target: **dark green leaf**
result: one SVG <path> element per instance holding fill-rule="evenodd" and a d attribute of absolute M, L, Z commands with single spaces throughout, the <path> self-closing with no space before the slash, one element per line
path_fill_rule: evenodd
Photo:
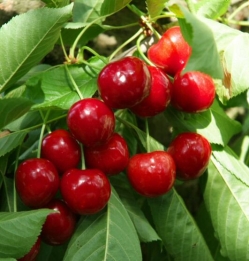
<path fill-rule="evenodd" d="M 2 26 L 0 30 L 0 41 L 1 43 L 0 54 L 1 59 L 0 64 L 0 91 L 1 93 L 23 76 L 49 52 L 51 51 L 59 36 L 61 27 L 71 16 L 72 5 L 58 9 L 52 9 L 46 8 L 34 10 L 15 17 L 8 23 Z"/>
<path fill-rule="evenodd" d="M 80 260 L 97 261 L 110 260 L 127 261 L 131 260 L 138 261 L 142 260 L 141 252 L 138 237 L 132 222 L 125 208 L 114 189 L 112 189 L 112 194 L 106 210 L 94 215 L 87 216 L 83 216 L 79 222 L 78 227 L 70 242 L 63 261 L 76 261 Z"/>
<path fill-rule="evenodd" d="M 181 112 L 172 108 L 168 108 L 165 112 L 166 117 L 172 124 L 176 128 L 182 131 L 187 131 L 196 132 L 206 137 L 210 141 L 208 142 L 224 145 L 226 145 L 233 135 L 241 131 L 241 125 L 237 122 L 229 118 L 225 113 L 223 109 L 219 105 L 216 100 L 210 109 L 201 113 L 187 113 Z"/>
<path fill-rule="evenodd" d="M 70 0 L 42 0 L 42 2 L 46 3 L 48 7 L 51 7 L 56 8 L 65 6 L 69 4 L 70 2 Z"/>
<path fill-rule="evenodd" d="M 30 109 L 33 104 L 32 102 L 24 98 L 7 98 L 3 99 L 0 99 L 0 116 L 1 114 L 0 121 L 0 130 L 5 126 L 11 122 L 17 119 L 26 113 Z"/>
<path fill-rule="evenodd" d="M 26 254 L 29 251 L 36 241 L 38 236 L 39 235 L 43 224 L 48 214 L 51 213 L 51 210 L 43 209 L 39 209 L 41 210 L 36 210 L 20 212 L 9 212 L 11 213 L 3 212 L 0 213 L 0 235 L 1 233 L 0 242 L 0 257 L 5 258 L 10 257 L 19 258 Z"/>
<path fill-rule="evenodd" d="M 140 208 L 138 203 L 136 201 L 132 188 L 128 182 L 126 177 L 123 173 L 116 176 L 113 176 L 111 179 L 112 184 L 115 188 L 118 193 L 120 198 L 126 209 L 130 217 L 133 222 L 136 229 L 141 242 L 149 242 L 154 241 L 161 240 L 154 229 L 146 218 L 144 214 Z"/>
<path fill-rule="evenodd" d="M 102 16 L 110 15 L 119 11 L 122 9 L 132 1 L 130 0 L 106 0 L 104 1 L 103 1 L 100 12 Z"/>
<path fill-rule="evenodd" d="M 173 187 L 168 193 L 163 196 L 156 198 L 152 199 L 148 199 L 149 204 L 151 209 L 151 213 L 155 224 L 156 230 L 158 234 L 162 240 L 165 246 L 167 251 L 175 260 L 180 261 L 195 261 L 199 260 L 206 261 L 214 261 L 207 245 L 196 223 L 191 215 L 187 209 L 182 199 L 175 190 Z"/>

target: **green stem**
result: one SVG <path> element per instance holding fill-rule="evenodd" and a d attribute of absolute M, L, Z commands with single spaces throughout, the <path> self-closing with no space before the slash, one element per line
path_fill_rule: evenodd
<path fill-rule="evenodd" d="M 50 113 L 50 110 L 48 110 L 44 118 L 41 111 L 40 112 L 41 116 L 42 115 L 43 122 L 40 133 L 39 141 L 38 145 L 37 158 L 40 158 L 41 156 L 41 147 L 44 134 L 45 129 L 47 124 L 47 119 Z"/>
<path fill-rule="evenodd" d="M 122 29 L 132 27 L 140 25 L 136 22 L 137 23 L 133 23 L 125 25 L 116 26 L 106 25 L 102 25 L 102 29 L 103 28 L 106 30 L 111 30 Z"/>
<path fill-rule="evenodd" d="M 145 18 L 147 17 L 141 16 L 141 18 L 146 25 L 157 38 L 159 40 L 161 37 L 161 35 L 156 31 L 148 20 L 148 19 Z"/>
<path fill-rule="evenodd" d="M 135 39 L 141 34 L 142 34 L 143 30 L 141 27 L 135 34 L 121 45 L 109 56 L 108 60 L 111 61 L 123 48 Z"/>
<path fill-rule="evenodd" d="M 66 62 L 70 62 L 70 60 L 65 49 L 65 48 L 61 34 L 60 35 L 60 41 L 63 53 L 65 57 L 66 61 Z"/>
<path fill-rule="evenodd" d="M 148 64 L 152 66 L 155 66 L 146 56 L 141 49 L 141 41 L 146 37 L 143 35 L 141 35 L 138 39 L 136 44 L 137 48 L 137 49 L 139 53 L 146 62 Z"/>
<path fill-rule="evenodd" d="M 85 163 L 84 152 L 83 146 L 84 145 L 80 144 L 81 152 L 81 168 L 82 170 L 86 169 Z"/>
<path fill-rule="evenodd" d="M 83 99 L 83 96 L 80 91 L 78 87 L 71 74 L 69 70 L 67 65 L 65 65 L 66 70 L 73 85 L 76 91 L 80 98 L 81 99 Z"/>
<path fill-rule="evenodd" d="M 128 4 L 127 6 L 129 9 L 131 11 L 135 14 L 140 17 L 146 14 L 143 12 L 134 5 L 132 4 L 133 5 Z"/>
<path fill-rule="evenodd" d="M 87 46 L 83 46 L 85 47 L 81 48 L 82 53 L 85 51 L 83 50 L 87 50 L 88 51 L 97 57 L 102 61 L 103 61 L 104 64 L 108 63 L 106 61 L 106 59 L 105 59 L 94 50 L 91 48 Z"/>
<path fill-rule="evenodd" d="M 102 16 L 97 18 L 97 19 L 94 20 L 85 27 L 82 30 L 78 35 L 73 44 L 71 48 L 70 49 L 69 55 L 70 59 L 75 59 L 75 50 L 81 38 L 86 31 L 91 26 L 95 23 L 101 20 L 102 20 L 108 16 L 107 14 L 106 16 Z"/>
<path fill-rule="evenodd" d="M 249 22 L 247 21 L 243 21 L 231 20 L 223 18 L 222 17 L 222 21 L 226 23 L 227 24 L 232 24 L 242 26 L 249 26 Z"/>
<path fill-rule="evenodd" d="M 240 11 L 249 5 L 249 1 L 248 1 L 244 3 L 237 8 L 228 18 L 228 20 L 232 20 Z"/>
<path fill-rule="evenodd" d="M 148 152 L 152 151 L 150 149 L 150 142 L 149 141 L 150 137 L 149 132 L 149 127 L 148 120 L 146 117 L 145 121 L 146 135 L 146 148 L 147 152 Z"/>
<path fill-rule="evenodd" d="M 169 12 L 164 12 L 162 15 L 156 16 L 151 19 L 151 21 L 155 21 L 159 19 L 168 18 L 175 17 L 177 16 L 173 13 Z"/>

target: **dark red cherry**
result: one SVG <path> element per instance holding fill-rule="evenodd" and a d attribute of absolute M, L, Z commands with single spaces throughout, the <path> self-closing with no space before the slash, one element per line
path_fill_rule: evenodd
<path fill-rule="evenodd" d="M 111 193 L 111 188 L 110 183 L 107 177 L 101 170 L 95 169 L 87 169 L 83 170 L 77 169 L 73 169 L 64 173 L 61 180 L 61 184 L 60 188 L 62 196 L 65 201 L 72 210 L 76 213 L 81 215 L 94 214 L 98 212 L 103 209 L 106 205 L 110 197 Z"/>
<path fill-rule="evenodd" d="M 125 169 L 128 163 L 129 157 L 129 153 L 127 144 L 125 140 L 122 136 L 115 132 L 112 137 L 108 141 L 108 142 L 104 144 L 97 147 L 85 147 L 84 150 L 85 161 L 87 168 L 92 168 L 99 169 L 107 175 L 115 175 L 119 173 Z"/>
<path fill-rule="evenodd" d="M 126 57 L 116 61 L 112 62 L 105 66 L 99 74 L 98 79 L 98 87 L 100 95 L 103 100 L 109 107 L 119 109 L 132 107 L 143 100 L 144 98 L 148 96 L 150 91 L 151 77 L 148 69 L 146 64 L 140 59 L 136 57 Z"/>
<path fill-rule="evenodd" d="M 70 169 L 77 167 L 80 161 L 81 157 L 81 152 L 80 147 L 78 143 L 72 135 L 68 131 L 61 129 L 59 129 L 52 132 L 43 138 L 41 149 L 41 156 L 51 161 L 60 173 L 61 174 Z"/>
<path fill-rule="evenodd" d="M 181 30 L 179 26 L 174 26 L 169 29 L 164 33 L 159 41 L 151 46 L 148 50 L 148 58 L 157 66 L 163 69 L 168 75 L 174 76 L 176 73 L 184 68 L 190 56 L 191 52 L 191 48 L 185 40 L 182 35 Z"/>
<path fill-rule="evenodd" d="M 197 71 L 192 71 L 184 73 L 182 76 L 180 71 L 175 76 L 173 85 L 172 92 L 171 104 L 176 108 L 185 112 L 194 113 L 203 111 L 209 108 L 212 104 L 215 98 L 215 85 L 212 78 L 208 75 L 204 73 Z"/>
<path fill-rule="evenodd" d="M 31 249 L 26 255 L 19 259 L 17 260 L 20 261 L 35 261 L 38 254 L 39 254 L 41 242 L 40 236 L 39 238 L 38 236 L 37 240 Z"/>
<path fill-rule="evenodd" d="M 25 205 L 34 208 L 39 208 L 43 207 L 54 197 L 58 190 L 59 186 L 59 182 L 60 182 L 58 173 L 56 169 L 52 163 L 46 159 L 38 158 L 33 158 L 25 161 L 21 163 L 18 167 L 16 171 L 15 178 L 15 183 L 17 191 L 21 199 Z"/>
<path fill-rule="evenodd" d="M 166 74 L 160 69 L 156 67 L 148 66 L 149 70 L 151 74 L 151 90 L 149 95 L 138 104 L 131 108 L 130 109 L 132 112 L 141 117 L 149 117 L 154 116 L 164 111 L 168 104 L 169 104 L 171 97 L 172 84 Z"/>
<path fill-rule="evenodd" d="M 202 175 L 205 171 L 208 165 L 210 158 L 212 150 L 210 144 L 206 138 L 199 134 L 190 132 L 188 133 L 182 133 L 177 136 L 171 143 L 168 148 L 167 152 L 172 156 L 175 162 L 176 166 L 176 172 L 177 178 L 183 180 L 187 180 L 197 178 Z"/>
<path fill-rule="evenodd" d="M 127 169 L 127 176 L 131 184 L 136 191 L 140 194 L 147 197 L 156 197 L 162 195 L 166 193 L 171 189 L 173 185 L 175 180 L 176 170 L 174 161 L 170 154 L 166 152 L 162 151 L 153 151 L 155 152 L 137 154 L 130 158 Z"/>
<path fill-rule="evenodd" d="M 66 203 L 59 199 L 54 199 L 45 206 L 45 208 L 47 208 L 57 211 L 49 214 L 46 219 L 45 223 L 43 225 L 41 235 L 41 240 L 50 245 L 60 245 L 68 241 L 71 237 L 75 229 L 77 218 L 76 214 L 72 212 L 72 210 L 68 207 Z"/>
<path fill-rule="evenodd" d="M 113 111 L 103 102 L 98 99 L 94 98 L 86 98 L 75 103 L 69 110 L 67 117 L 67 124 L 70 131 L 73 136 L 85 146 L 94 146 L 99 145 L 106 142 L 110 138 L 113 133 L 115 125 L 115 120 Z"/>

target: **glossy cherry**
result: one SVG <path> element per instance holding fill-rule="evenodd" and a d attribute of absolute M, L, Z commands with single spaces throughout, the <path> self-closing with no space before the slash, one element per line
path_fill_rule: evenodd
<path fill-rule="evenodd" d="M 145 97 L 149 95 L 150 90 L 151 78 L 149 71 L 146 64 L 140 59 L 136 57 L 131 57 L 129 56 L 116 61 L 110 63 L 103 68 L 99 74 L 98 79 L 98 87 L 100 95 L 103 100 L 109 107 L 118 109 L 129 108 L 133 106 L 142 101 Z"/>
<path fill-rule="evenodd" d="M 149 117 L 154 116 L 164 111 L 168 104 L 169 104 L 171 97 L 172 84 L 166 74 L 160 69 L 156 67 L 150 66 L 148 66 L 151 76 L 151 90 L 149 95 L 138 104 L 131 108 L 130 109 L 132 112 L 141 117 Z"/>
<path fill-rule="evenodd" d="M 73 169 L 64 173 L 61 180 L 61 184 L 60 188 L 62 196 L 65 201 L 72 210 L 76 213 L 81 215 L 94 214 L 98 212 L 103 209 L 106 205 L 110 197 L 111 193 L 111 188 L 110 183 L 107 177 L 101 170 L 95 169 L 87 169 L 83 170 L 77 169 Z"/>
<path fill-rule="evenodd" d="M 147 197 L 156 197 L 162 195 L 166 193 L 171 189 L 173 185 L 175 180 L 176 170 L 174 161 L 171 155 L 164 151 L 153 151 L 153 152 L 137 154 L 130 158 L 127 169 L 127 176 L 131 184 L 136 191 L 140 194 Z"/>
<path fill-rule="evenodd" d="M 172 156 L 175 162 L 176 166 L 176 174 L 178 179 L 184 180 L 188 180 L 192 179 L 197 178 L 202 175 L 205 171 L 208 165 L 210 158 L 212 150 L 209 142 L 206 138 L 199 134 L 190 132 L 182 133 L 177 136 L 171 143 L 168 148 L 167 152 Z"/>
<path fill-rule="evenodd" d="M 85 161 L 87 168 L 94 168 L 99 169 L 107 175 L 115 175 L 119 173 L 125 169 L 128 163 L 129 159 L 129 152 L 127 144 L 125 140 L 122 136 L 117 133 L 114 133 L 107 143 L 94 148 L 90 147 L 85 147 L 84 150 Z"/>
<path fill-rule="evenodd" d="M 56 169 L 52 163 L 46 159 L 38 158 L 33 158 L 25 161 L 21 163 L 18 167 L 16 171 L 15 179 L 15 183 L 17 191 L 21 199 L 25 205 L 34 208 L 39 208 L 43 207 L 54 197 L 58 190 L 59 186 L 59 182 L 60 182 L 58 173 Z"/>
<path fill-rule="evenodd" d="M 176 108 L 185 112 L 194 113 L 203 111 L 209 108 L 212 104 L 215 98 L 215 85 L 212 78 L 208 75 L 204 73 L 197 71 L 192 71 L 182 74 L 179 71 L 175 76 L 173 85 L 172 92 L 171 104 Z"/>
<path fill-rule="evenodd" d="M 95 146 L 106 142 L 110 138 L 113 133 L 115 125 L 115 119 L 113 111 L 103 102 L 101 100 L 94 98 L 87 98 L 79 101 L 72 105 L 68 112 L 67 119 L 67 124 L 70 131 L 73 136 L 85 146 Z"/>
<path fill-rule="evenodd" d="M 41 149 L 41 156 L 51 161 L 60 173 L 61 174 L 70 169 L 77 167 L 80 161 L 81 157 L 81 152 L 80 147 L 78 143 L 74 137 L 67 131 L 62 129 L 58 129 L 50 133 L 45 137 L 43 139 Z"/>
<path fill-rule="evenodd" d="M 39 254 L 41 242 L 40 236 L 39 238 L 38 236 L 37 240 L 31 249 L 26 255 L 19 259 L 17 260 L 20 261 L 35 261 L 38 254 Z"/>
<path fill-rule="evenodd" d="M 60 245 L 68 241 L 71 237 L 75 229 L 77 218 L 76 214 L 72 212 L 72 210 L 68 207 L 66 203 L 59 199 L 54 199 L 45 206 L 45 207 L 56 211 L 55 213 L 50 213 L 47 217 L 45 222 L 43 225 L 41 235 L 41 240 L 50 245 Z"/>
<path fill-rule="evenodd" d="M 168 75 L 174 76 L 176 73 L 184 68 L 190 56 L 191 52 L 191 48 L 185 40 L 182 35 L 181 30 L 179 26 L 174 26 L 167 30 L 162 36 L 159 41 L 151 46 L 148 50 L 147 54 L 149 59 L 157 66 L 163 69 Z"/>

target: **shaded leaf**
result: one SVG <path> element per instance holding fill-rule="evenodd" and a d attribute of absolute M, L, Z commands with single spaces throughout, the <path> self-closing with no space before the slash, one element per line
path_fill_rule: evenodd
<path fill-rule="evenodd" d="M 78 227 L 70 242 L 63 261 L 76 261 L 80 260 L 97 261 L 110 260 L 127 261 L 131 260 L 138 261 L 142 260 L 141 252 L 138 238 L 132 222 L 125 208 L 114 189 L 112 187 L 112 194 L 106 210 L 94 215 L 83 216 L 79 222 Z"/>
<path fill-rule="evenodd" d="M 102 5 L 101 8 L 101 15 L 106 16 L 106 15 L 110 15 L 119 11 L 122 9 L 132 1 L 130 0 L 105 0 Z"/>
<path fill-rule="evenodd" d="M 139 205 L 136 200 L 131 186 L 128 182 L 125 175 L 124 174 L 120 174 L 115 176 L 111 177 L 111 181 L 116 190 L 130 217 L 133 222 L 138 234 L 140 241 L 143 242 L 161 241 L 161 240 L 154 229 L 146 218 L 144 214 L 140 208 Z"/>
<path fill-rule="evenodd" d="M 59 36 L 62 25 L 70 18 L 71 14 L 72 4 L 66 7 L 58 9 L 52 9 L 46 8 L 33 10 L 15 17 L 8 23 L 2 26 L 0 30 L 0 43 L 1 41 L 0 55 L 1 59 L 0 64 L 0 92 L 4 91 L 24 75 L 48 53 L 53 49 L 53 47 Z"/>
<path fill-rule="evenodd" d="M 24 98 L 7 98 L 3 99 L 0 99 L 0 113 L 1 117 L 0 118 L 0 129 L 1 129 L 9 123 L 17 119 L 26 113 L 30 109 L 33 104 L 32 102 Z"/>
<path fill-rule="evenodd" d="M 225 113 L 223 109 L 219 105 L 216 100 L 209 110 L 199 113 L 187 113 L 181 112 L 172 108 L 168 108 L 165 112 L 165 115 L 175 128 L 181 130 L 182 132 L 185 131 L 197 132 L 207 138 L 209 142 L 218 144 L 222 145 L 226 145 L 233 135 L 241 131 L 241 127 L 240 123 L 229 118 Z"/>
<path fill-rule="evenodd" d="M 39 209 L 41 210 L 36 210 L 20 212 L 0 212 L 0 231 L 1 235 L 0 240 L 0 258 L 5 258 L 10 257 L 19 258 L 25 255 L 29 251 L 36 241 L 38 236 L 40 233 L 43 224 L 48 214 L 51 213 L 51 210 L 45 209 Z"/>
<path fill-rule="evenodd" d="M 146 0 L 147 9 L 149 14 L 151 18 L 153 18 L 161 14 L 162 10 L 163 10 L 165 5 L 169 0 Z"/>
<path fill-rule="evenodd" d="M 151 213 L 155 224 L 156 230 L 158 234 L 162 240 L 168 253 L 177 261 L 191 261 L 196 260 L 208 261 L 206 260 L 214 261 L 207 245 L 196 223 L 191 215 L 187 209 L 182 199 L 175 190 L 173 187 L 168 193 L 163 196 L 157 198 L 149 199 L 148 200 L 151 209 Z"/>

